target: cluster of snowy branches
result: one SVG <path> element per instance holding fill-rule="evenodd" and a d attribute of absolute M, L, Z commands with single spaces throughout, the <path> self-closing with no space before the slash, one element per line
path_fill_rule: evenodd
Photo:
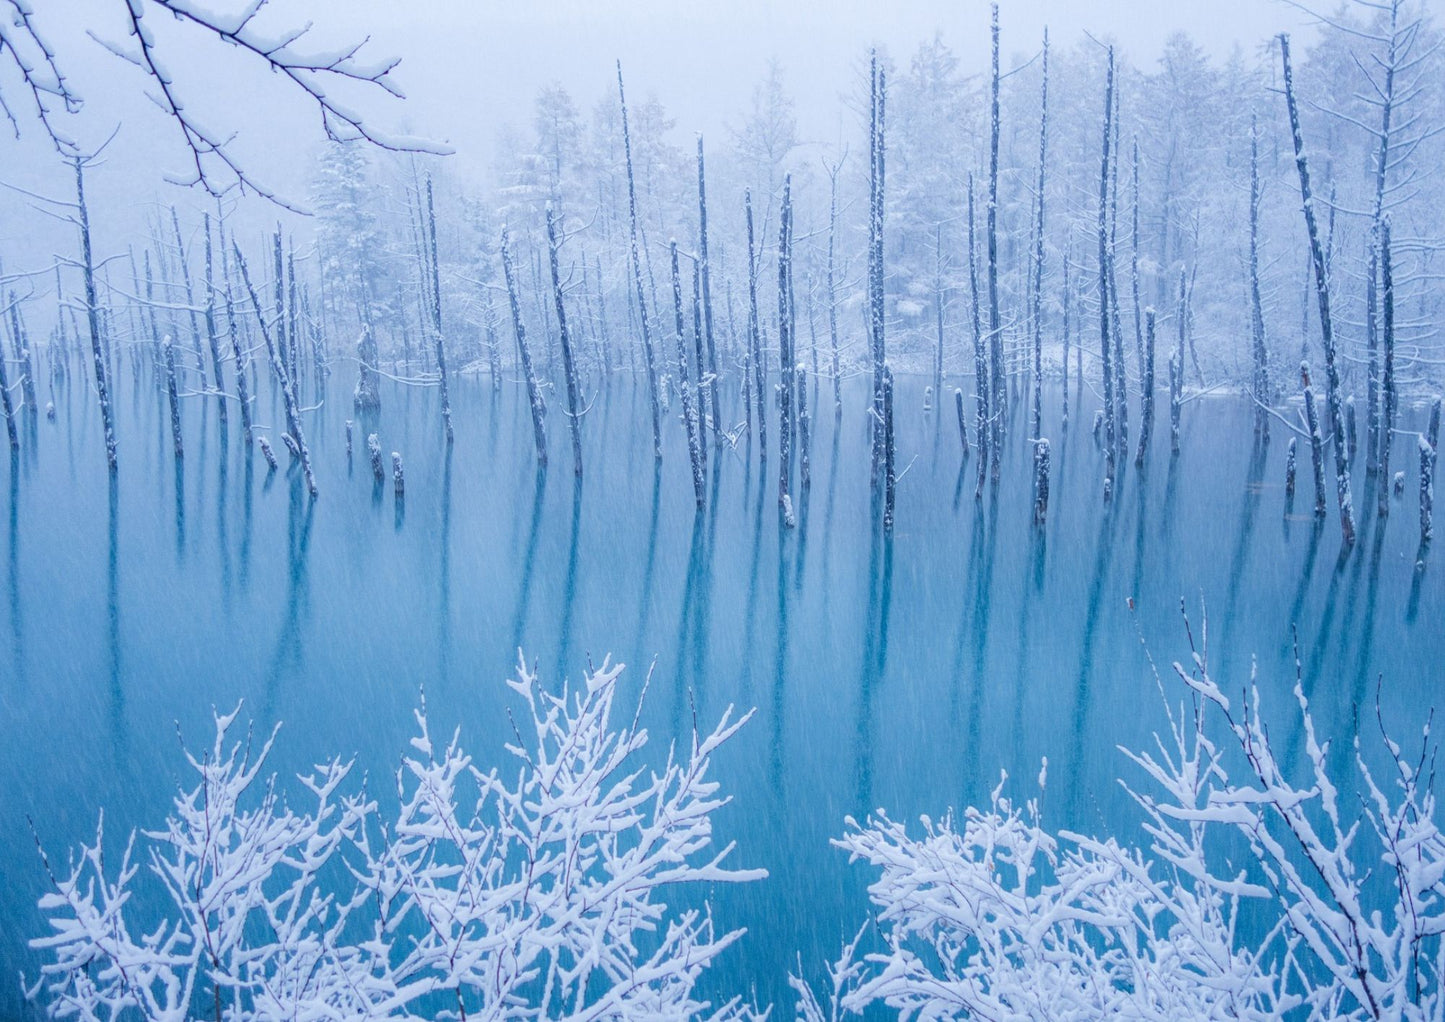
<path fill-rule="evenodd" d="M 1046 828 L 1040 798 L 1018 803 L 996 788 L 987 807 L 922 822 L 920 835 L 880 812 L 834 843 L 878 872 L 870 887 L 881 949 L 865 951 L 866 931 L 844 948 L 821 995 L 795 976 L 803 1022 L 832 1022 L 882 1003 L 906 1018 L 1189 1019 L 1439 1019 L 1445 1011 L 1445 841 L 1436 823 L 1427 727 L 1418 759 L 1385 737 L 1389 773 L 1379 776 L 1355 739 L 1352 785 L 1344 788 L 1328 742 L 1317 735 L 1300 678 L 1294 689 L 1306 762 L 1305 779 L 1296 781 L 1263 716 L 1254 683 L 1234 701 L 1214 682 L 1203 648 L 1172 669 L 1188 690 L 1156 750 L 1126 754 L 1148 779 L 1149 789 L 1126 786 L 1144 814 L 1148 849 Z"/>
<path fill-rule="evenodd" d="M 680 884 L 748 881 L 765 874 L 723 865 L 732 847 L 713 848 L 711 817 L 727 800 L 707 774 L 712 756 L 749 719 L 725 713 L 716 728 L 651 772 L 639 760 L 648 735 L 635 721 L 615 721 L 620 664 L 588 670 L 582 685 L 549 693 L 523 662 L 510 683 L 527 710 L 509 748 L 516 773 L 479 770 L 455 734 L 443 744 L 431 736 L 424 700 L 416 715 L 418 732 L 396 775 L 398 809 L 384 815 L 367 789 L 345 790 L 352 764 L 333 759 L 302 778 L 308 806 L 295 808 L 263 770 L 275 737 L 235 739 L 236 712 L 216 716 L 214 744 L 201 756 L 186 753 L 196 782 L 179 793 L 163 828 L 130 838 L 117 859 L 102 830 L 64 869 L 49 869 L 53 888 L 40 902 L 54 932 L 32 943 L 51 957 L 30 993 L 44 996 L 51 1017 L 86 1019 L 546 1018 L 550 1019 L 751 1018 L 754 1012 L 736 999 L 714 1010 L 693 996 L 698 977 L 742 932 L 717 929 L 707 910 L 672 911 L 658 895 Z"/>

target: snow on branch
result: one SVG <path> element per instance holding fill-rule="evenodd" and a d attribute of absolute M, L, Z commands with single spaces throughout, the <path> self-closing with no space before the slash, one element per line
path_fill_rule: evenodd
<path fill-rule="evenodd" d="M 549 693 L 522 661 L 511 685 L 526 707 L 509 772 L 480 770 L 455 733 L 443 742 L 433 738 L 424 699 L 416 713 L 417 733 L 395 776 L 399 809 L 384 819 L 368 792 L 342 793 L 352 765 L 334 760 L 301 777 L 305 807 L 294 808 L 263 770 L 275 733 L 259 745 L 232 737 L 238 711 L 215 717 L 216 739 L 204 755 L 187 754 L 195 783 L 178 794 L 163 828 L 131 836 L 119 862 L 106 862 L 104 829 L 61 871 L 44 859 L 53 889 L 39 902 L 54 931 L 31 942 L 50 957 L 33 989 L 53 1018 L 252 1019 L 424 1018 L 567 1019 L 697 1018 L 755 1020 L 759 1014 L 736 999 L 715 1009 L 693 995 L 700 974 L 743 932 L 717 929 L 707 908 L 672 911 L 659 895 L 675 884 L 749 881 L 766 874 L 723 865 L 732 847 L 713 848 L 711 814 L 728 801 L 708 775 L 711 755 L 747 721 L 727 712 L 712 733 L 694 736 L 685 757 L 670 753 L 659 771 L 640 762 L 647 731 L 612 721 L 621 664 L 589 670 L 581 685 Z M 137 905 L 165 905 L 161 917 Z"/>
<path fill-rule="evenodd" d="M 1233 706 L 1208 674 L 1207 658 L 1200 653 L 1173 671 L 1188 689 L 1154 751 L 1125 753 L 1149 780 L 1147 788 L 1124 785 L 1144 812 L 1147 848 L 1045 829 L 1037 799 L 1017 804 L 996 788 L 988 806 L 921 822 L 921 833 L 879 812 L 833 843 L 877 872 L 868 892 L 876 912 L 875 951 L 850 943 L 829 970 L 828 1007 L 796 976 L 800 1022 L 830 1022 L 884 1004 L 903 1018 L 1194 1019 L 1427 1019 L 1445 1013 L 1441 982 L 1445 959 L 1445 843 L 1436 822 L 1429 727 L 1415 759 L 1384 735 L 1388 777 L 1378 777 L 1355 742 L 1352 777 L 1333 777 L 1329 743 L 1317 735 L 1302 682 L 1295 685 L 1298 716 L 1290 731 L 1303 739 L 1305 782 L 1294 783 L 1264 721 L 1257 686 Z"/>

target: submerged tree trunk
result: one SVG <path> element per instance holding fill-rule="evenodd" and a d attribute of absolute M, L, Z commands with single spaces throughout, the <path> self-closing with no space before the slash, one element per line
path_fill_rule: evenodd
<path fill-rule="evenodd" d="M 1268 362 L 1262 304 L 1259 268 L 1259 214 L 1261 198 L 1258 165 L 1258 130 L 1257 117 L 1252 115 L 1250 147 L 1249 246 L 1249 276 L 1253 364 L 1254 434 L 1260 442 L 1267 443 L 1269 439 L 1269 417 L 1266 406 L 1271 400 L 1268 372 Z"/>
<path fill-rule="evenodd" d="M 1108 51 L 1105 105 L 1097 225 L 1097 245 L 1100 305 L 1100 330 L 1104 393 L 1105 461 L 1104 498 L 1107 503 L 1112 497 L 1115 474 L 1116 445 L 1114 375 L 1111 352 L 1108 217 L 1108 191 L 1109 187 L 1114 83 L 1114 59 L 1112 45 Z"/>
<path fill-rule="evenodd" d="M 1326 367 L 1327 403 L 1332 434 L 1335 438 L 1334 449 L 1337 497 L 1343 541 L 1346 547 L 1353 545 L 1355 537 L 1349 470 L 1344 448 L 1340 391 L 1330 305 L 1328 272 L 1318 232 L 1310 183 L 1310 176 L 1293 85 L 1288 36 L 1282 33 L 1280 37 L 1283 66 L 1283 78 L 1307 232 L 1309 237 L 1319 311 L 1320 327 Z"/>
<path fill-rule="evenodd" d="M 1139 444 L 1135 460 L 1136 467 L 1142 467 L 1146 457 L 1151 437 L 1154 412 L 1156 315 L 1153 307 L 1145 311 L 1145 344 L 1143 355 L 1141 386 L 1141 414 Z"/>
<path fill-rule="evenodd" d="M 1378 465 L 1380 482 L 1378 512 L 1382 518 L 1389 514 L 1389 497 L 1391 450 L 1398 398 L 1395 378 L 1394 309 L 1394 290 L 1391 245 L 1391 219 L 1386 215 L 1379 223 L 1379 258 L 1381 293 L 1381 337 L 1383 352 L 1383 370 L 1381 384 L 1382 417 L 1380 428 Z"/>
<path fill-rule="evenodd" d="M 696 501 L 698 509 L 704 506 L 705 491 L 698 432 L 688 380 L 688 361 L 686 351 L 682 299 L 679 269 L 677 243 L 673 240 L 670 244 L 671 274 L 675 313 L 675 345 L 678 364 L 680 396 L 682 403 Z"/>
<path fill-rule="evenodd" d="M 997 220 L 1000 128 L 1000 39 L 998 2 L 991 3 L 991 65 L 990 110 L 989 185 L 986 213 L 987 275 L 988 307 L 989 311 L 988 330 L 990 361 L 992 452 L 993 476 L 998 477 L 1007 396 L 1003 370 L 1003 355 L 998 284 Z"/>
<path fill-rule="evenodd" d="M 547 453 L 545 427 L 545 403 L 534 370 L 521 313 L 512 260 L 510 252 L 508 231 L 504 226 L 501 238 L 501 255 L 511 314 L 519 356 L 526 381 L 530 408 L 534 431 L 534 440 L 539 466 L 547 466 Z"/>
<path fill-rule="evenodd" d="M 173 340 L 170 334 L 165 334 L 163 341 L 166 385 L 174 453 L 177 459 L 183 458 L 184 454 L 182 437 L 180 411 Z"/>
<path fill-rule="evenodd" d="M 722 422 L 718 389 L 718 365 L 715 340 L 711 290 L 710 263 L 708 245 L 708 226 L 704 162 L 703 138 L 700 133 L 697 138 L 697 156 L 699 211 L 699 254 L 703 328 L 707 355 L 706 388 L 710 398 L 713 434 L 721 441 Z M 703 372 L 703 366 L 699 363 L 698 371 L 701 378 Z"/>
<path fill-rule="evenodd" d="M 618 60 L 617 69 L 624 147 L 628 186 L 630 229 L 631 261 L 647 371 L 650 398 L 655 459 L 660 461 L 662 457 L 658 385 L 648 312 L 643 287 L 641 260 L 639 248 L 636 192 L 631 150 L 630 136 L 621 65 Z"/>
<path fill-rule="evenodd" d="M 1308 362 L 1302 362 L 1300 368 L 1303 390 L 1304 407 L 1311 446 L 1312 468 L 1315 486 L 1315 498 L 1314 513 L 1316 518 L 1324 518 L 1326 513 L 1326 502 L 1323 466 L 1323 441 L 1320 430 L 1316 403 L 1311 382 L 1310 369 Z"/>
<path fill-rule="evenodd" d="M 976 436 L 980 457 L 978 478 L 975 499 L 981 498 L 993 451 L 993 440 L 990 409 L 992 394 L 992 384 L 982 336 L 977 268 L 975 226 L 974 178 L 971 172 L 968 178 L 968 259 L 972 332 L 974 352 L 975 388 L 977 411 Z"/>
<path fill-rule="evenodd" d="M 748 257 L 749 305 L 748 339 L 755 391 L 754 404 L 758 429 L 760 463 L 765 463 L 767 456 L 766 402 L 765 398 L 766 378 L 766 365 L 762 357 L 761 346 L 761 328 L 759 316 L 757 294 L 757 255 L 751 194 L 749 190 L 745 190 L 745 213 L 747 233 Z M 743 384 L 745 389 L 749 381 L 745 379 Z"/>
<path fill-rule="evenodd" d="M 793 395 L 795 330 L 793 320 L 792 283 L 792 220 L 791 175 L 784 177 L 783 193 L 779 225 L 778 264 L 778 281 L 777 288 L 780 374 L 779 401 L 779 507 L 784 509 L 791 495 L 791 453 L 793 426 Z"/>
<path fill-rule="evenodd" d="M 1044 29 L 1040 134 L 1034 247 L 1033 297 L 1031 314 L 1033 331 L 1033 362 L 1032 397 L 1033 411 L 1031 437 L 1038 440 L 1042 434 L 1041 388 L 1042 374 L 1042 295 L 1044 256 L 1045 196 L 1048 124 L 1048 31 Z"/>
<path fill-rule="evenodd" d="M 105 361 L 102 349 L 102 333 L 100 328 L 88 210 L 84 192 L 83 171 L 84 161 L 76 156 L 74 163 L 78 201 L 82 247 L 84 288 L 97 394 L 102 419 L 108 466 L 113 473 L 118 467 L 116 438 Z M 12 433 L 12 446 L 16 445 Z"/>
<path fill-rule="evenodd" d="M 583 469 L 580 436 L 580 409 L 575 361 L 572 340 L 566 316 L 563 292 L 559 269 L 557 232 L 555 212 L 549 204 L 546 211 L 550 271 L 552 280 L 567 392 L 567 407 L 574 459 L 574 475 L 579 478 L 583 475 Z"/>
<path fill-rule="evenodd" d="M 233 239 L 234 252 L 242 278 L 254 307 L 273 370 L 281 387 L 288 429 L 297 446 L 308 490 L 313 499 L 318 491 L 303 430 L 294 383 L 287 370 L 264 318 L 264 314 L 250 280 L 246 262 L 240 249 Z"/>

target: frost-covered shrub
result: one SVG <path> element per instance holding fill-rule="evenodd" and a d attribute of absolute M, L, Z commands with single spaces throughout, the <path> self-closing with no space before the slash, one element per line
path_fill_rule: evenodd
<path fill-rule="evenodd" d="M 63 871 L 46 864 L 54 887 L 40 902 L 55 932 L 31 942 L 52 956 L 32 990 L 53 1017 L 88 1019 L 273 1019 L 414 1018 L 571 1019 L 690 1018 L 710 1013 L 692 994 L 699 975 L 742 931 L 718 932 L 706 911 L 671 911 L 660 896 L 671 884 L 754 880 L 764 873 L 723 867 L 731 848 L 712 848 L 711 813 L 727 802 L 707 775 L 711 755 L 748 719 L 731 720 L 731 708 L 709 735 L 694 734 L 686 756 L 669 755 L 661 770 L 648 770 L 638 759 L 648 737 L 633 718 L 621 727 L 613 718 L 621 665 L 602 664 L 577 688 L 549 694 L 522 663 L 511 686 L 524 702 L 511 775 L 478 769 L 454 736 L 435 745 L 422 702 L 412 749 L 396 775 L 400 809 L 384 818 L 367 792 L 342 793 L 351 765 L 334 759 L 303 778 L 307 805 L 293 807 L 262 772 L 275 732 L 259 748 L 231 737 L 237 714 L 217 715 L 215 743 L 200 759 L 187 754 L 198 780 L 178 794 L 163 828 L 132 837 L 119 861 L 105 861 L 103 828 Z M 748 1018 L 753 1012 L 735 999 L 710 1015 L 716 1019 Z M 131 897 L 165 901 L 162 919 L 137 911 Z"/>
<path fill-rule="evenodd" d="M 1418 759 L 1384 737 L 1389 777 L 1376 776 L 1355 741 L 1351 778 L 1332 777 L 1329 743 L 1318 738 L 1297 669 L 1298 732 L 1305 752 L 1304 783 L 1292 781 L 1261 714 L 1259 693 L 1254 684 L 1235 702 L 1211 679 L 1203 650 L 1186 663 L 1172 666 L 1188 691 L 1153 752 L 1125 752 L 1149 779 L 1148 787 L 1128 788 L 1144 814 L 1148 850 L 1043 827 L 1038 800 L 1016 804 L 996 788 L 988 806 L 930 821 L 914 832 L 882 813 L 849 827 L 836 845 L 878 871 L 869 891 L 876 913 L 878 951 L 861 950 L 863 931 L 832 966 L 826 999 L 795 977 L 800 1020 L 826 1022 L 883 1003 L 905 1018 L 1158 1019 L 1438 1019 L 1444 1016 L 1445 845 L 1436 821 L 1428 726 Z"/>

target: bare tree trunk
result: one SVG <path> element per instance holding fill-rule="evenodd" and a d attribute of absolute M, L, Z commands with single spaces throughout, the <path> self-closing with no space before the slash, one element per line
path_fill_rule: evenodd
<path fill-rule="evenodd" d="M 1139 443 L 1135 461 L 1137 467 L 1143 467 L 1151 437 L 1154 411 L 1156 314 L 1154 309 L 1150 308 L 1145 313 L 1146 326 L 1145 331 L 1146 340 L 1143 355 L 1141 386 L 1141 417 Z"/>
<path fill-rule="evenodd" d="M 204 212 L 203 218 L 205 272 L 204 285 L 206 294 L 205 319 L 207 341 L 211 357 L 214 384 L 218 398 L 218 413 L 221 424 L 226 425 L 228 413 L 224 392 L 221 356 L 215 318 L 215 287 L 213 277 L 213 252 L 209 212 Z"/>
<path fill-rule="evenodd" d="M 779 503 L 784 510 L 791 494 L 791 447 L 793 426 L 794 332 L 791 295 L 792 288 L 791 251 L 792 212 L 790 175 L 785 175 L 779 227 L 778 260 L 778 282 L 777 286 L 780 375 L 779 400 Z"/>
<path fill-rule="evenodd" d="M 534 370 L 521 314 L 509 244 L 509 234 L 504 226 L 501 238 L 501 255 L 515 336 L 520 360 L 527 385 L 529 401 L 534 430 L 534 439 L 539 466 L 547 466 L 547 453 L 545 427 L 545 403 Z"/>
<path fill-rule="evenodd" d="M 108 464 L 111 473 L 117 469 L 117 445 L 105 361 L 103 356 L 101 330 L 99 322 L 88 212 L 84 191 L 83 176 L 83 160 L 77 156 L 74 161 L 81 231 L 84 287 L 97 393 L 102 419 Z M 11 437 L 12 447 L 17 446 L 12 425 Z"/>
<path fill-rule="evenodd" d="M 831 355 L 831 371 L 835 403 L 835 420 L 841 418 L 842 410 L 837 313 L 837 294 L 835 276 L 835 248 L 838 213 L 837 198 L 837 187 L 840 164 L 829 168 L 830 190 L 828 248 L 826 277 Z"/>
<path fill-rule="evenodd" d="M 1379 456 L 1378 461 L 1380 482 L 1378 512 L 1383 519 L 1389 512 L 1391 450 L 1398 399 L 1395 376 L 1394 312 L 1394 290 L 1391 245 L 1391 218 L 1386 214 L 1379 222 L 1379 261 L 1381 284 L 1381 336 L 1383 351 L 1383 366 L 1381 398 L 1383 409 L 1379 443 Z"/>
<path fill-rule="evenodd" d="M 1044 29 L 1040 135 L 1034 246 L 1035 250 L 1033 280 L 1032 322 L 1033 332 L 1033 365 L 1032 394 L 1033 412 L 1031 437 L 1038 441 L 1042 435 L 1041 387 L 1042 383 L 1042 297 L 1044 255 L 1045 194 L 1047 155 L 1048 115 L 1048 31 Z"/>
<path fill-rule="evenodd" d="M 1323 468 L 1323 440 L 1321 435 L 1315 399 L 1311 383 L 1310 370 L 1307 362 L 1302 362 L 1300 369 L 1303 387 L 1304 405 L 1311 446 L 1312 467 L 1315 485 L 1315 498 L 1314 513 L 1316 518 L 1324 518 L 1326 513 L 1326 501 Z"/>
<path fill-rule="evenodd" d="M 977 415 L 976 437 L 980 455 L 979 471 L 975 495 L 975 499 L 981 498 L 992 455 L 993 437 L 990 408 L 993 388 L 982 335 L 977 267 L 975 229 L 974 179 L 971 172 L 968 178 L 968 258 L 972 333 L 973 337 Z"/>
<path fill-rule="evenodd" d="M 675 336 L 679 378 L 679 389 L 682 402 L 696 502 L 699 509 L 704 505 L 705 491 L 698 433 L 688 381 L 688 362 L 686 353 L 678 254 L 676 240 L 670 243 L 672 285 L 675 311 Z"/>
<path fill-rule="evenodd" d="M 1113 48 L 1109 47 L 1108 55 L 1097 227 L 1097 237 L 1100 307 L 1101 351 L 1103 366 L 1105 436 L 1105 463 L 1104 500 L 1111 500 L 1114 486 L 1116 449 L 1114 375 L 1111 352 L 1108 217 L 1108 191 L 1110 179 L 1114 77 Z"/>
<path fill-rule="evenodd" d="M 998 4 L 994 1 L 991 5 L 991 65 L 990 110 L 989 189 L 986 212 L 987 280 L 989 311 L 988 328 L 989 332 L 992 438 L 991 449 L 993 478 L 998 479 L 1007 398 L 1003 370 L 1003 354 L 998 287 L 997 214 L 1000 126 L 1000 41 Z"/>
<path fill-rule="evenodd" d="M 1255 404 L 1254 415 L 1254 434 L 1259 441 L 1267 443 L 1269 439 L 1269 416 L 1266 409 L 1271 400 L 1266 339 L 1263 316 L 1259 268 L 1259 213 L 1261 197 L 1258 167 L 1258 129 L 1257 116 L 1251 116 L 1249 226 L 1249 263 L 1252 346 L 1254 367 L 1253 386 Z"/>
<path fill-rule="evenodd" d="M 1035 470 L 1034 487 L 1034 524 L 1043 524 L 1046 520 L 1049 498 L 1049 480 L 1051 453 L 1050 442 L 1045 438 L 1038 438 L 1035 442 L 1034 466 Z"/>
<path fill-rule="evenodd" d="M 884 439 L 885 501 L 883 527 L 886 532 L 891 532 L 894 523 L 895 494 L 897 481 L 894 424 L 894 390 L 893 375 L 890 368 L 885 365 L 883 375 L 883 423 L 882 434 Z"/>
<path fill-rule="evenodd" d="M 766 406 L 765 392 L 766 384 L 766 365 L 762 357 L 759 314 L 757 296 L 757 252 L 755 240 L 753 210 L 750 191 L 745 190 L 745 209 L 747 230 L 749 297 L 749 331 L 750 361 L 752 366 L 755 389 L 755 406 L 759 440 L 759 463 L 765 463 L 767 455 Z M 744 389 L 748 382 L 745 378 Z"/>
<path fill-rule="evenodd" d="M 428 218 L 431 279 L 431 322 L 436 360 L 439 376 L 440 394 L 446 441 L 451 444 L 454 438 L 449 392 L 448 371 L 442 325 L 439 277 L 437 234 L 434 207 L 432 181 L 429 174 L 426 181 L 427 214 Z M 577 468 L 580 475 L 580 454 L 577 459 Z"/>
<path fill-rule="evenodd" d="M 697 138 L 697 154 L 699 213 L 699 251 L 702 307 L 707 356 L 707 390 L 710 396 L 713 435 L 721 442 L 722 422 L 719 397 L 717 389 L 719 376 L 714 330 L 711 289 L 710 262 L 708 247 L 708 226 L 704 163 L 703 137 L 700 133 Z M 698 372 L 703 375 L 703 367 L 700 362 Z"/>
<path fill-rule="evenodd" d="M 1331 429 L 1335 439 L 1334 450 L 1337 495 L 1343 542 L 1347 547 L 1353 544 L 1355 537 L 1349 470 L 1343 443 L 1341 404 L 1334 338 L 1331 317 L 1328 273 L 1317 229 L 1309 172 L 1293 85 L 1288 36 L 1282 33 L 1280 37 L 1283 66 L 1283 77 L 1307 231 L 1309 235 L 1319 309 L 1320 325 L 1326 365 L 1327 399 Z"/>
<path fill-rule="evenodd" d="M 240 339 L 237 319 L 233 305 L 229 279 L 225 279 L 225 290 L 226 316 L 230 343 L 234 364 L 244 443 L 242 448 L 249 453 L 253 442 L 253 430 L 250 404 L 249 385 L 247 376 L 248 358 Z M 223 272 L 223 278 L 229 276 Z"/>
<path fill-rule="evenodd" d="M 166 385 L 174 452 L 177 459 L 183 458 L 184 454 L 181 427 L 178 389 L 177 385 L 174 346 L 171 336 L 166 334 L 163 340 Z"/>
<path fill-rule="evenodd" d="M 631 259 L 649 386 L 655 458 L 660 461 L 662 456 L 658 386 L 650 327 L 643 286 L 638 234 L 636 193 L 626 106 L 620 60 L 617 69 L 628 186 L 630 225 Z"/>
<path fill-rule="evenodd" d="M 310 496 L 314 498 L 318 492 L 304 435 L 294 385 L 265 321 L 264 313 L 250 280 L 244 256 L 233 238 L 234 252 L 242 278 L 254 307 L 273 370 L 281 387 L 289 435 L 295 440 Z"/>

